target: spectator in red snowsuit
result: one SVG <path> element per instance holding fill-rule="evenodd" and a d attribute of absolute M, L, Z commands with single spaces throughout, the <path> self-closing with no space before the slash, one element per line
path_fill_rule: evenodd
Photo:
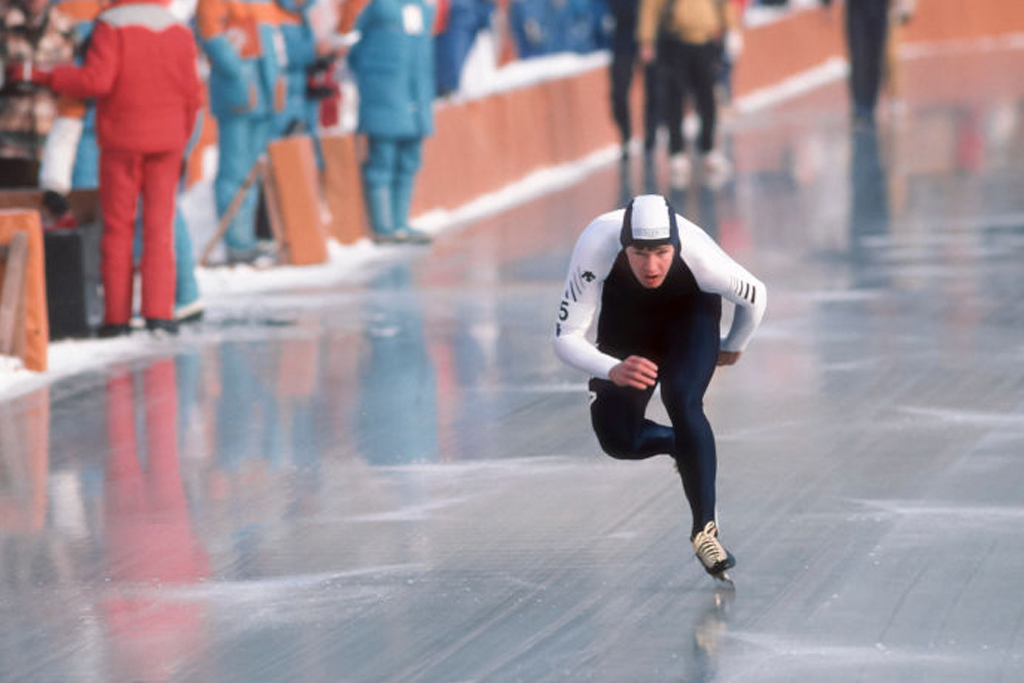
<path fill-rule="evenodd" d="M 102 272 L 105 295 L 105 320 L 100 336 L 128 334 L 132 308 L 134 222 L 139 198 L 143 201 L 142 315 L 149 330 L 176 332 L 173 316 L 175 281 L 173 234 L 176 189 L 185 148 L 191 134 L 200 103 L 201 85 L 196 68 L 197 50 L 192 33 L 160 3 L 121 0 L 99 16 L 83 66 L 59 66 L 51 72 L 26 69 L 17 65 L 7 73 L 11 80 L 30 80 L 76 98 L 96 98 L 96 123 L 100 157 L 100 196 L 104 222 Z"/>

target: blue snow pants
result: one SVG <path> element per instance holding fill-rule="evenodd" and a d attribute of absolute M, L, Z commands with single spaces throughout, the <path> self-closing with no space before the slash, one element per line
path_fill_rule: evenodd
<path fill-rule="evenodd" d="M 270 141 L 273 130 L 274 119 L 272 115 L 260 116 L 223 116 L 218 118 L 218 147 L 219 153 L 218 168 L 214 183 L 215 202 L 218 216 L 223 216 L 252 168 Z M 254 185 L 246 194 L 241 206 L 231 222 L 224 239 L 229 252 L 251 252 L 256 246 L 255 224 L 258 194 L 258 189 Z"/>

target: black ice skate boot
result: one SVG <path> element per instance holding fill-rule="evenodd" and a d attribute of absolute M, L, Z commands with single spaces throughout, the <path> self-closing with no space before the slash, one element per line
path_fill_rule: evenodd
<path fill-rule="evenodd" d="M 691 540 L 695 554 L 709 574 L 722 582 L 733 583 L 726 571 L 736 565 L 735 557 L 718 541 L 718 530 L 715 521 L 709 521 L 702 530 L 697 533 Z"/>

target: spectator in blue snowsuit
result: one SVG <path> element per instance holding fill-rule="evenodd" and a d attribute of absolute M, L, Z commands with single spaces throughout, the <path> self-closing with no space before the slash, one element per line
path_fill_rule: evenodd
<path fill-rule="evenodd" d="M 280 29 L 283 38 L 287 56 L 286 76 L 287 80 L 287 97 L 284 108 L 276 117 L 275 128 L 275 137 L 289 133 L 304 132 L 315 135 L 317 127 L 317 103 L 307 98 L 307 72 L 317 59 L 316 39 L 309 20 L 309 10 L 314 3 L 310 0 L 275 0 L 289 19 L 281 22 Z"/>
<path fill-rule="evenodd" d="M 270 0 L 199 0 L 197 11 L 199 42 L 210 61 L 209 90 L 210 108 L 218 124 L 218 168 L 214 184 L 215 201 L 218 216 L 223 216 L 271 139 L 276 118 L 284 108 L 287 100 L 287 80 L 275 46 L 282 42 L 279 21 L 282 14 Z M 228 263 L 253 262 L 259 255 L 255 226 L 258 191 L 250 188 L 224 237 Z"/>
<path fill-rule="evenodd" d="M 415 176 L 421 164 L 423 138 L 433 133 L 432 105 L 435 93 L 434 53 L 431 30 L 434 20 L 434 8 L 422 0 L 372 0 L 358 16 L 355 27 L 361 37 L 348 55 L 349 65 L 356 76 L 359 93 L 359 119 L 357 131 L 367 136 L 368 155 L 363 167 L 363 178 L 370 221 L 376 241 L 426 241 L 426 236 L 408 226 L 408 218 Z"/>
<path fill-rule="evenodd" d="M 511 0 L 509 12 L 509 20 L 519 56 L 524 59 L 562 52 L 587 53 L 597 49 L 601 22 L 596 22 L 595 13 L 606 13 L 606 7 L 595 8 L 589 0 Z M 600 40 L 607 40 L 603 35 Z"/>
<path fill-rule="evenodd" d="M 536 57 L 557 51 L 555 23 L 552 19 L 551 0 L 511 0 L 509 7 L 509 21 L 519 57 L 525 59 Z"/>
<path fill-rule="evenodd" d="M 451 0 L 448 13 L 447 27 L 437 35 L 435 42 L 438 95 L 445 96 L 458 90 L 463 66 L 478 33 L 490 26 L 491 16 L 495 5 L 494 0 Z"/>

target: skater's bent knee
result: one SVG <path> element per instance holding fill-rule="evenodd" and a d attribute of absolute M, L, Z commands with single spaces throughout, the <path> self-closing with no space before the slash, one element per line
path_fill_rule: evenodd
<path fill-rule="evenodd" d="M 625 438 L 620 435 L 611 434 L 597 430 L 596 434 L 599 444 L 603 451 L 609 456 L 616 459 L 634 459 L 632 439 Z"/>

